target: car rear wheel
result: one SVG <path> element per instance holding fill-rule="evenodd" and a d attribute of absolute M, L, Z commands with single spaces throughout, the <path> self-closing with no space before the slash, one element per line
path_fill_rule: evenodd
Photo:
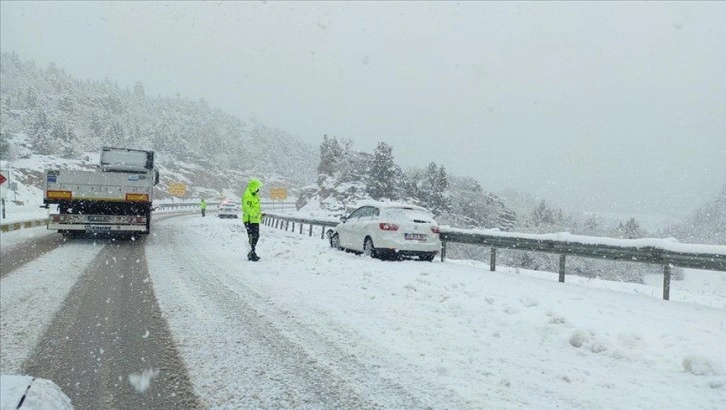
<path fill-rule="evenodd" d="M 419 257 L 421 261 L 425 261 L 432 262 L 434 259 L 436 254 L 432 252 L 427 254 L 426 254 Z"/>
<path fill-rule="evenodd" d="M 374 259 L 377 255 L 377 254 L 376 250 L 371 238 L 370 237 L 366 237 L 364 244 L 363 250 L 364 250 L 363 254 L 368 257 L 373 257 Z"/>
<path fill-rule="evenodd" d="M 333 234 L 330 238 L 330 246 L 335 249 L 341 249 L 340 244 L 340 239 L 338 235 L 337 234 Z"/>

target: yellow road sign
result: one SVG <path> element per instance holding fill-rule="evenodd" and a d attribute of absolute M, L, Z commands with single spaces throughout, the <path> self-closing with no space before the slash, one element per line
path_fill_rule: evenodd
<path fill-rule="evenodd" d="M 170 195 L 180 197 L 180 196 L 184 196 L 186 193 L 186 184 L 184 183 L 170 183 L 169 186 L 168 191 Z"/>
<path fill-rule="evenodd" d="M 271 188 L 270 191 L 270 199 L 283 200 L 287 199 L 287 193 L 285 188 L 281 187 L 277 187 L 275 188 Z"/>

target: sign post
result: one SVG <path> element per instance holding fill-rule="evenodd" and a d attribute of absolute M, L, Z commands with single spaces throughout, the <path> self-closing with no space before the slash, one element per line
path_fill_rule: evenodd
<path fill-rule="evenodd" d="M 2 219 L 6 219 L 6 211 L 5 200 L 4 196 L 0 198 L 1 215 Z M 0 173 L 0 185 L 4 184 L 7 180 L 7 179 L 4 175 Z"/>
<path fill-rule="evenodd" d="M 270 189 L 270 199 L 273 200 L 284 201 L 287 197 L 287 195 L 286 188 L 282 187 L 274 187 Z M 274 202 L 273 203 L 273 212 L 274 210 Z"/>

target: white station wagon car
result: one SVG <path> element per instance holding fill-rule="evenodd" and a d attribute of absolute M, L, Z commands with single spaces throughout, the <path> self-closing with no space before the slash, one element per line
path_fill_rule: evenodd
<path fill-rule="evenodd" d="M 217 215 L 220 218 L 238 218 L 240 215 L 240 208 L 239 204 L 232 202 L 227 202 L 220 205 Z"/>
<path fill-rule="evenodd" d="M 374 257 L 383 258 L 398 258 L 408 256 L 414 256 L 426 261 L 432 261 L 441 250 L 438 225 L 431 214 L 424 208 L 414 205 L 391 203 L 375 203 L 361 206 L 346 217 L 341 217 L 341 223 L 328 233 L 331 247 L 362 253 Z"/>

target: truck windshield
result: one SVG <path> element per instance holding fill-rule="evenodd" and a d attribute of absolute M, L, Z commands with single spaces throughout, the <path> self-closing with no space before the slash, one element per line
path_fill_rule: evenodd
<path fill-rule="evenodd" d="M 104 150 L 102 154 L 101 164 L 108 167 L 120 166 L 127 167 L 134 167 L 145 168 L 147 161 L 147 153 L 142 151 L 112 150 Z"/>

